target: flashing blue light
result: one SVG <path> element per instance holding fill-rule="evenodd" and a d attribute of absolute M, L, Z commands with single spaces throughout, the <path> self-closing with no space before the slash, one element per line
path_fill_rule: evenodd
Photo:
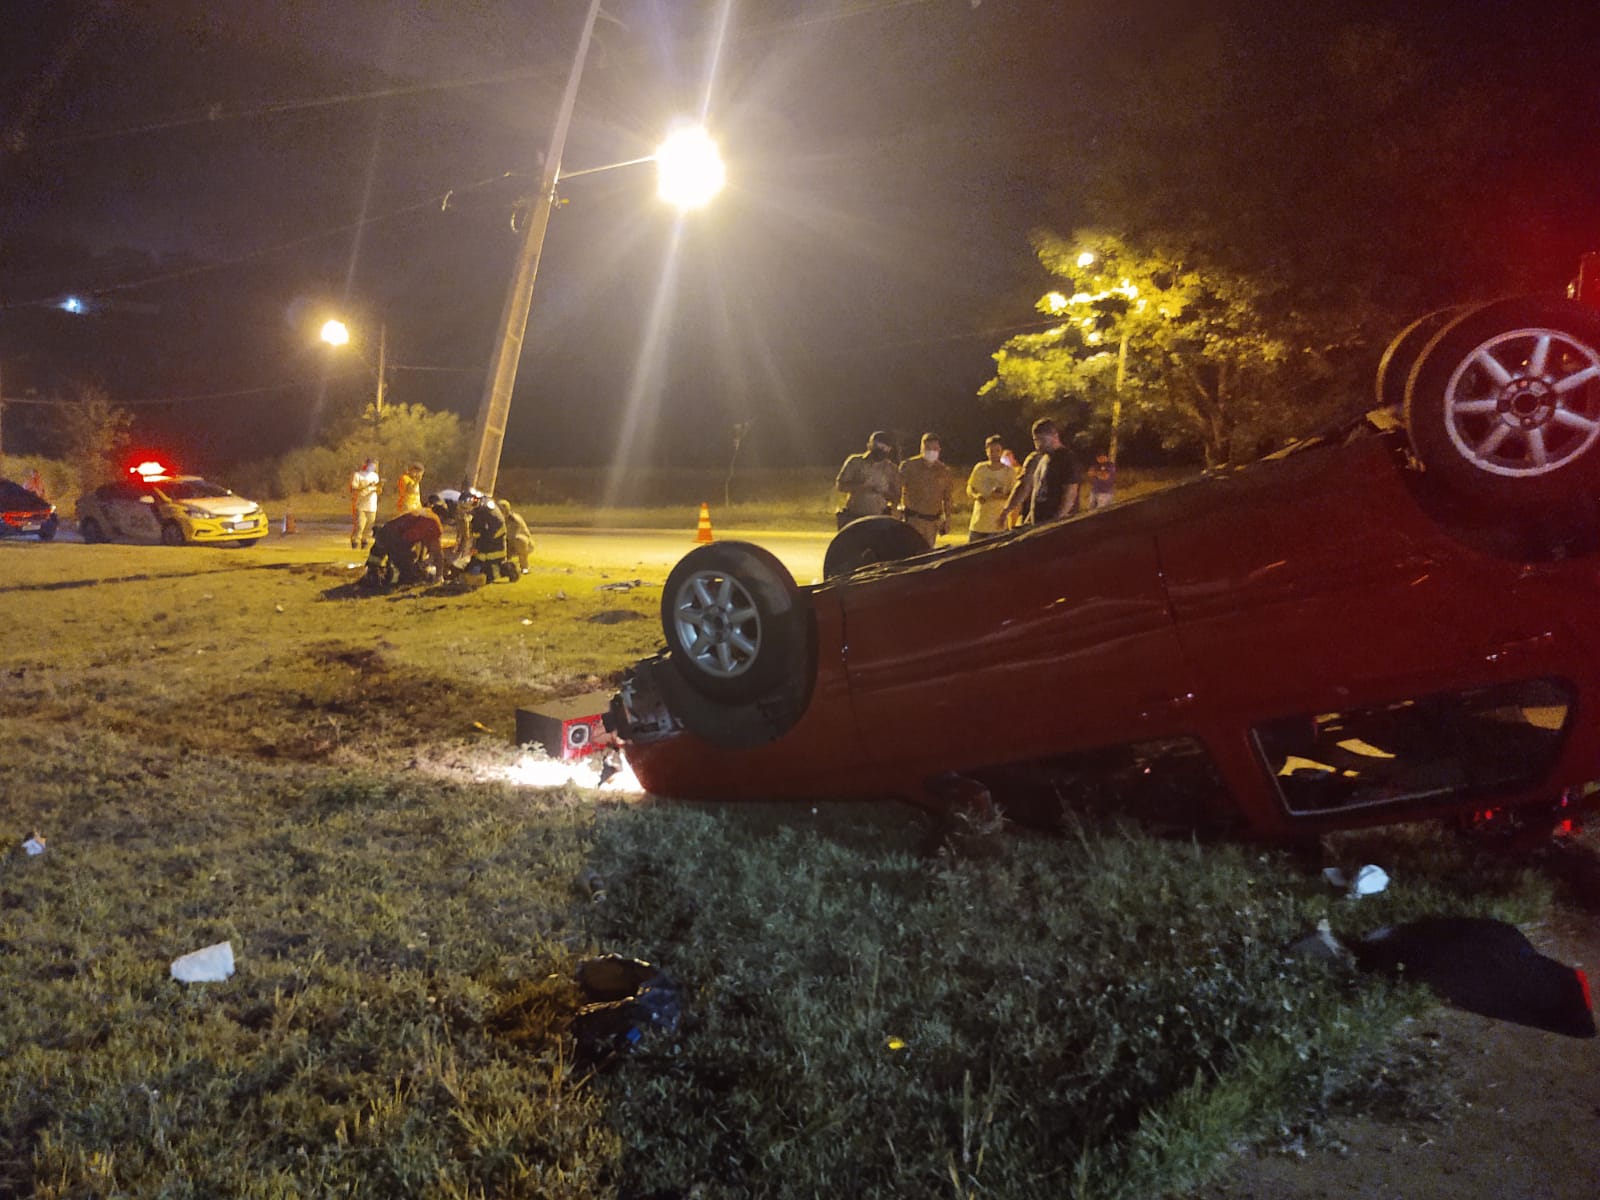
<path fill-rule="evenodd" d="M 76 314 L 84 314 L 87 310 L 85 303 L 79 298 L 75 296 L 68 296 L 59 303 L 59 308 L 69 313 Z"/>

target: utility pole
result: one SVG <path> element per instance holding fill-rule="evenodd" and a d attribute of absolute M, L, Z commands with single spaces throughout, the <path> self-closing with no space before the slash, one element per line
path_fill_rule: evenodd
<path fill-rule="evenodd" d="M 386 380 L 386 322 L 381 322 L 378 354 L 377 375 L 374 411 L 374 434 L 380 431 L 385 396 Z"/>
<path fill-rule="evenodd" d="M 470 485 L 492 496 L 495 487 L 513 389 L 531 307 L 532 294 L 544 240 L 555 201 L 562 156 L 583 69 L 601 1 L 591 0 L 544 162 L 540 188 L 524 230 L 501 317 L 500 329 L 475 424 L 474 445 L 465 476 Z"/>
<path fill-rule="evenodd" d="M 1114 398 L 1108 452 L 1108 461 L 1114 466 L 1117 460 L 1118 446 L 1118 439 L 1122 402 L 1122 394 L 1125 377 L 1129 335 L 1128 329 L 1124 326 L 1119 348 L 1114 386 Z"/>

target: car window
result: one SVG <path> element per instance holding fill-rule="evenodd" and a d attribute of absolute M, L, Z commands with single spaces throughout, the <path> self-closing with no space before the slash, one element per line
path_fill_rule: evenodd
<path fill-rule="evenodd" d="M 228 489 L 201 479 L 167 481 L 160 485 L 163 492 L 172 500 L 187 500 L 224 497 L 232 494 Z"/>
<path fill-rule="evenodd" d="M 1341 712 L 1300 715 L 1266 723 L 1253 730 L 1253 739 L 1290 815 L 1309 816 L 1531 784 L 1544 774 L 1557 759 L 1574 710 L 1574 690 L 1563 680 L 1540 678 L 1476 689 L 1435 694 Z"/>
<path fill-rule="evenodd" d="M 1153 833 L 1219 832 L 1234 820 L 1224 780 L 1203 743 L 1190 736 L 1145 741 L 971 770 L 963 773 L 987 786 L 994 802 L 1013 820 L 1027 827 L 1050 828 L 1079 815 L 1129 819 Z"/>
<path fill-rule="evenodd" d="M 10 481 L 0 480 L 0 506 L 8 508 L 35 507 L 38 502 L 36 497 L 18 484 Z"/>
<path fill-rule="evenodd" d="M 110 502 L 137 503 L 143 493 L 142 489 L 130 484 L 117 483 L 106 485 L 101 488 L 98 493 L 103 500 Z"/>

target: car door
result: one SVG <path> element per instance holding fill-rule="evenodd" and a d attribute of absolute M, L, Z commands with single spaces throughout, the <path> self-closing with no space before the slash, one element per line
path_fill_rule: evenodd
<path fill-rule="evenodd" d="M 121 540 L 137 542 L 159 542 L 160 528 L 156 513 L 156 497 L 147 489 L 124 483 L 110 485 L 105 501 L 106 517 L 115 536 Z"/>
<path fill-rule="evenodd" d="M 869 571 L 841 583 L 846 665 L 858 726 L 873 755 L 955 771 L 1030 760 L 1080 749 L 1132 743 L 1184 729 L 1195 689 L 1173 627 L 1149 518 L 1138 504 L 1096 513 L 885 571 Z"/>

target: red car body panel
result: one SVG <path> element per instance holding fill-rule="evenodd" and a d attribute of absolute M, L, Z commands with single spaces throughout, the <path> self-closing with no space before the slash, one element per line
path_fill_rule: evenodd
<path fill-rule="evenodd" d="M 1299 837 L 1332 828 L 1435 816 L 1485 802 L 1472 783 L 1408 799 L 1355 801 L 1326 811 L 1292 810 L 1259 741 L 1261 727 L 1388 705 L 1404 713 L 1414 698 L 1550 678 L 1575 699 L 1554 707 L 1560 751 L 1534 777 L 1489 789 L 1497 806 L 1545 801 L 1600 775 L 1600 632 L 1600 559 L 1530 562 L 1474 545 L 1433 518 L 1418 498 L 1419 475 L 1388 437 L 1359 437 L 1346 444 L 1316 447 L 993 542 L 935 552 L 800 590 L 815 627 L 815 679 L 804 715 L 775 741 L 749 749 L 724 749 L 683 730 L 637 737 L 619 728 L 627 758 L 642 785 L 655 794 L 695 799 L 896 797 L 936 802 L 938 781 L 1079 752 L 1182 737 L 1199 741 L 1225 785 L 1225 794 L 1204 799 L 1212 817 L 1265 837 Z"/>

